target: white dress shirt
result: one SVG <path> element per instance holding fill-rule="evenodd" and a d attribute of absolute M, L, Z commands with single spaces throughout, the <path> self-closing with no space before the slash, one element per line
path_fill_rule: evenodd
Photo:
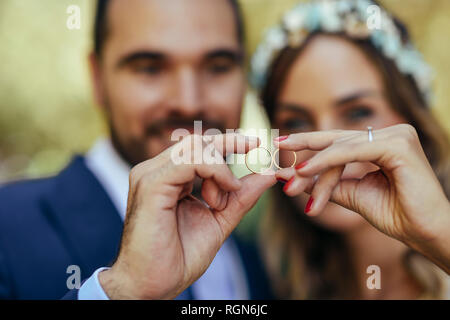
<path fill-rule="evenodd" d="M 228 238 L 219 251 L 208 269 L 191 287 L 194 299 L 228 300 L 233 299 L 249 299 L 249 291 L 246 276 L 240 255 L 236 246 L 232 239 Z M 130 167 L 121 157 L 115 149 L 109 139 L 99 139 L 85 157 L 85 161 L 88 168 L 98 180 L 103 187 L 117 209 L 123 220 L 125 219 L 129 184 L 129 175 Z M 100 284 L 98 278 L 98 273 L 106 269 L 105 267 L 96 270 L 90 278 L 83 283 L 78 293 L 79 300 L 107 300 L 109 299 Z"/>

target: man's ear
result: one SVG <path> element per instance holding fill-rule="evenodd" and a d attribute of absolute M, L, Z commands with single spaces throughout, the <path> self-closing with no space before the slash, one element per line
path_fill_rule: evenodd
<path fill-rule="evenodd" d="M 99 107 L 104 108 L 105 104 L 105 92 L 103 80 L 101 73 L 101 68 L 99 59 L 97 55 L 92 51 L 88 56 L 91 81 L 93 86 L 93 90 L 94 98 L 96 103 Z"/>

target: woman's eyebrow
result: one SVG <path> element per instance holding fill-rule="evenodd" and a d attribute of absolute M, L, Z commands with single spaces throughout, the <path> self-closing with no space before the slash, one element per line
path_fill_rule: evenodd
<path fill-rule="evenodd" d="M 356 92 L 338 99 L 334 104 L 336 106 L 340 106 L 353 101 L 361 98 L 373 96 L 380 96 L 379 92 L 375 90 L 363 90 Z"/>
<path fill-rule="evenodd" d="M 278 107 L 280 111 L 292 111 L 297 113 L 308 114 L 308 108 L 299 104 L 289 103 L 283 103 L 278 106 Z"/>

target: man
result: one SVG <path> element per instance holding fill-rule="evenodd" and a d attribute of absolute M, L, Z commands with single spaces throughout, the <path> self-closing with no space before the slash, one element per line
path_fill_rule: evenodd
<path fill-rule="evenodd" d="M 95 30 L 95 51 L 90 57 L 95 96 L 109 123 L 111 139 L 98 141 L 85 157 L 76 157 L 69 166 L 56 177 L 12 184 L 0 189 L 0 298 L 19 299 L 57 299 L 61 297 L 79 299 L 171 299 L 225 299 L 270 298 L 269 289 L 255 251 L 229 235 L 245 213 L 251 208 L 261 194 L 276 181 L 273 176 L 249 176 L 237 181 L 225 163 L 175 165 L 171 156 L 174 147 L 179 146 L 189 149 L 204 145 L 204 137 L 194 134 L 171 147 L 170 134 L 175 128 L 183 128 L 192 133 L 194 120 L 203 120 L 203 129 L 238 127 L 245 86 L 242 20 L 235 0 L 99 0 Z M 214 147 L 224 155 L 256 147 L 256 141 L 235 134 L 233 144 L 226 139 L 214 139 Z M 80 289 L 68 291 L 68 266 L 79 266 L 84 280 Z M 203 180 L 199 188 L 197 179 Z"/>

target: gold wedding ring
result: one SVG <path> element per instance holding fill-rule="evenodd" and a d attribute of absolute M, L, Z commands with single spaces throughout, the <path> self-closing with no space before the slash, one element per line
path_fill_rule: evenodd
<path fill-rule="evenodd" d="M 272 153 L 267 149 L 263 147 L 257 147 L 259 148 L 255 148 L 246 153 L 245 158 L 245 162 L 247 169 L 253 173 L 260 174 L 262 174 L 270 169 L 272 166 L 273 161 L 272 160 Z M 265 170 L 261 172 L 258 172 L 252 169 L 249 164 L 248 162 L 248 158 L 250 154 L 251 151 L 254 151 L 259 149 L 263 149 L 262 150 L 266 151 L 271 160 L 269 167 Z"/>
<path fill-rule="evenodd" d="M 283 168 L 279 166 L 275 158 L 280 149 L 276 149 L 274 153 L 273 153 L 269 150 L 263 147 L 259 147 L 251 150 L 245 155 L 245 164 L 248 170 L 254 173 L 258 174 L 262 174 L 271 169 L 274 164 L 276 166 L 275 167 L 279 169 L 283 169 Z M 261 172 L 256 171 L 252 169 L 248 162 L 248 157 L 251 151 L 258 150 L 256 149 L 261 149 L 267 152 L 268 155 L 271 159 L 270 167 L 269 165 L 268 168 Z M 294 160 L 291 166 L 289 167 L 294 167 L 296 163 L 297 159 L 297 155 L 296 152 L 292 151 L 294 155 Z"/>
<path fill-rule="evenodd" d="M 280 152 L 278 151 L 281 149 L 276 149 L 274 153 L 273 154 L 272 159 L 272 163 L 279 169 L 284 169 L 278 165 L 276 160 L 275 159 L 276 154 Z M 297 161 L 297 156 L 296 152 L 292 151 L 294 155 L 294 160 L 291 166 L 289 167 L 294 167 Z"/>

